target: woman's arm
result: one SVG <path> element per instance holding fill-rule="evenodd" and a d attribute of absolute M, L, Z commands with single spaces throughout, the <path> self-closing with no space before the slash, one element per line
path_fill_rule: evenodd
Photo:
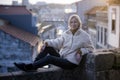
<path fill-rule="evenodd" d="M 90 36 L 88 35 L 86 38 L 86 39 L 82 45 L 84 46 L 80 49 L 82 53 L 82 55 L 89 53 L 92 53 L 94 49 L 94 47 L 91 40 Z"/>
<path fill-rule="evenodd" d="M 48 39 L 44 41 L 44 43 L 46 46 L 50 46 L 54 48 L 59 50 L 62 46 L 63 44 L 64 39 L 61 35 L 61 37 L 54 39 Z"/>

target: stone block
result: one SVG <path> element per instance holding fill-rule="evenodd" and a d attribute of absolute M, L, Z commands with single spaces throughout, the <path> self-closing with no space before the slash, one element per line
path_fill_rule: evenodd
<path fill-rule="evenodd" d="M 120 70 L 110 70 L 109 73 L 109 80 L 120 80 Z"/>
<path fill-rule="evenodd" d="M 96 80 L 96 76 L 94 75 L 96 75 L 94 71 L 88 70 L 86 70 L 86 79 L 84 80 Z"/>
<path fill-rule="evenodd" d="M 0 80 L 12 80 L 12 77 L 11 79 L 12 74 L 10 73 L 0 73 Z"/>
<path fill-rule="evenodd" d="M 109 80 L 109 70 L 105 71 L 100 71 L 96 72 L 96 80 Z"/>
<path fill-rule="evenodd" d="M 87 70 L 96 71 L 108 70 L 111 69 L 114 63 L 114 54 L 111 52 L 95 52 L 97 53 L 88 54 L 87 57 L 86 68 Z"/>
<path fill-rule="evenodd" d="M 120 66 L 120 53 L 116 53 L 115 56 L 115 62 L 116 66 L 118 63 Z"/>

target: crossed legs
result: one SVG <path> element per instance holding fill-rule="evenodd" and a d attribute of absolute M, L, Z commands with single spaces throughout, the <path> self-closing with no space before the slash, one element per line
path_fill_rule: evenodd
<path fill-rule="evenodd" d="M 51 64 L 58 66 L 64 69 L 72 69 L 76 67 L 77 67 L 77 65 L 70 62 L 66 59 L 60 57 L 59 53 L 57 53 L 55 49 L 51 47 L 45 47 L 45 49 L 41 52 L 40 53 L 36 58 L 34 62 L 30 64 L 20 63 L 15 63 L 16 66 L 20 69 L 24 71 L 28 71 L 35 70 L 38 68 L 42 67 L 46 65 Z"/>

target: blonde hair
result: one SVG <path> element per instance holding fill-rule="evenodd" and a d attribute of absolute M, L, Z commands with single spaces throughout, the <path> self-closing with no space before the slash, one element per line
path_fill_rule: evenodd
<path fill-rule="evenodd" d="M 82 22 L 80 18 L 77 14 L 73 14 L 69 17 L 68 22 L 68 27 L 70 27 L 70 20 L 74 17 L 78 20 L 79 24 L 79 28 L 82 27 Z"/>

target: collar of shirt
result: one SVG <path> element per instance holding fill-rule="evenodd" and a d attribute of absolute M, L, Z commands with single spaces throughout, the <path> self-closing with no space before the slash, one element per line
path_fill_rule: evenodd
<path fill-rule="evenodd" d="M 81 29 L 78 29 L 75 33 L 75 35 L 79 35 L 81 33 Z M 72 36 L 72 33 L 69 28 L 66 32 L 67 34 L 71 34 Z"/>

